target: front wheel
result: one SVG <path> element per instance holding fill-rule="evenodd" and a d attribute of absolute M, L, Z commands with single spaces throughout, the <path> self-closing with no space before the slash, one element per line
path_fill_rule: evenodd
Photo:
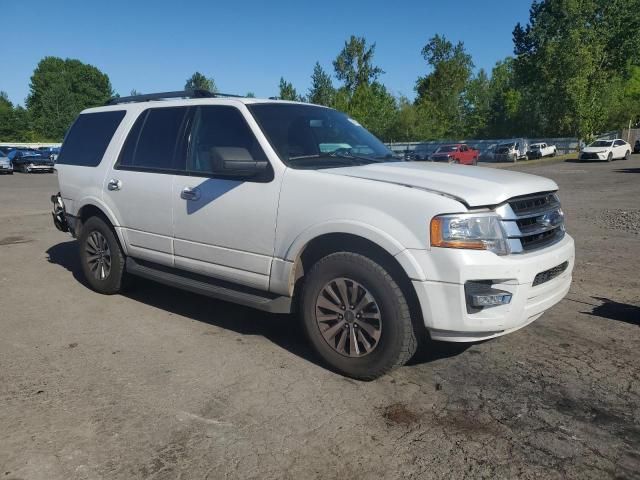
<path fill-rule="evenodd" d="M 628 150 L 625 155 L 624 158 L 624 160 L 629 160 L 630 156 L 631 156 L 631 152 Z"/>
<path fill-rule="evenodd" d="M 416 351 L 417 342 L 406 299 L 400 287 L 384 268 L 366 256 L 349 252 L 338 252 L 325 257 L 315 264 L 305 280 L 302 298 L 302 319 L 308 338 L 319 355 L 330 367 L 347 376 L 363 380 L 372 380 L 407 362 Z"/>
<path fill-rule="evenodd" d="M 610 152 L 607 157 L 607 162 L 612 162 L 613 158 L 613 156 L 612 152 Z"/>
<path fill-rule="evenodd" d="M 82 225 L 79 241 L 81 265 L 85 278 L 92 289 L 100 293 L 109 295 L 117 293 L 121 290 L 125 274 L 125 257 L 113 231 L 107 223 L 100 217 L 91 217 Z"/>

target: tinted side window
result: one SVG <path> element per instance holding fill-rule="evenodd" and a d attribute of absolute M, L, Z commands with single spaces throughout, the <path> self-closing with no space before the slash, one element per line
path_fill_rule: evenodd
<path fill-rule="evenodd" d="M 79 115 L 65 138 L 57 163 L 70 165 L 94 167 L 99 165 L 112 137 L 125 115 L 125 111 L 107 111 L 109 112 L 89 113 Z"/>
<path fill-rule="evenodd" d="M 119 167 L 148 170 L 178 170 L 182 168 L 179 151 L 181 133 L 187 109 L 186 107 L 175 107 L 171 108 L 151 108 L 142 113 L 132 128 L 126 141 L 119 162 Z"/>
<path fill-rule="evenodd" d="M 238 108 L 227 106 L 202 106 L 197 108 L 193 121 L 192 135 L 187 164 L 187 170 L 195 174 L 202 173 L 212 173 L 223 159 L 230 158 L 241 160 L 266 161 L 266 156 Z"/>

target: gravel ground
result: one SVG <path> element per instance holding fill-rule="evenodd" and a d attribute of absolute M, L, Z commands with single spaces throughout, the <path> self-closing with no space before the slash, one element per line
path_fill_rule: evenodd
<path fill-rule="evenodd" d="M 0 274 L 0 479 L 41 479 L 342 478 L 488 478 L 640 479 L 640 262 L 638 254 L 638 211 L 640 196 L 640 157 L 609 163 L 562 163 L 514 168 L 551 177 L 559 183 L 569 231 L 576 238 L 577 258 L 574 281 L 568 297 L 527 328 L 495 340 L 472 345 L 429 344 L 408 365 L 372 383 L 355 382 L 319 367 L 293 317 L 270 315 L 145 282 L 126 295 L 104 297 L 87 289 L 80 275 L 75 242 L 52 227 L 47 196 L 56 191 L 55 175 L 22 175 L 0 177 Z"/>

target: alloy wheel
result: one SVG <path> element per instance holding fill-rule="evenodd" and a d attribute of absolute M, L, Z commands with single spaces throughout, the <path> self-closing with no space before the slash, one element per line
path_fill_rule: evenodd
<path fill-rule="evenodd" d="M 324 339 L 330 347 L 340 354 L 349 357 L 362 357 L 374 351 L 379 343 L 382 330 L 381 312 L 376 300 L 367 288 L 359 283 L 349 278 L 340 277 L 332 280 L 323 287 L 317 298 L 315 308 L 316 323 Z"/>
<path fill-rule="evenodd" d="M 111 271 L 112 258 L 110 248 L 107 239 L 98 231 L 93 231 L 88 235 L 85 247 L 85 252 L 87 256 L 87 262 L 90 270 L 95 278 L 99 280 L 103 280 L 107 278 Z"/>

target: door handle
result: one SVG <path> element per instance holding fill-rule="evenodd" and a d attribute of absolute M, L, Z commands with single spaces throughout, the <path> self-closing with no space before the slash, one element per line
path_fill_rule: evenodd
<path fill-rule="evenodd" d="M 197 188 L 184 187 L 180 195 L 182 199 L 194 201 L 199 199 L 200 197 L 200 190 Z"/>
<path fill-rule="evenodd" d="M 122 183 L 120 180 L 116 179 L 110 179 L 107 185 L 108 190 L 111 191 L 116 191 L 121 189 Z"/>

